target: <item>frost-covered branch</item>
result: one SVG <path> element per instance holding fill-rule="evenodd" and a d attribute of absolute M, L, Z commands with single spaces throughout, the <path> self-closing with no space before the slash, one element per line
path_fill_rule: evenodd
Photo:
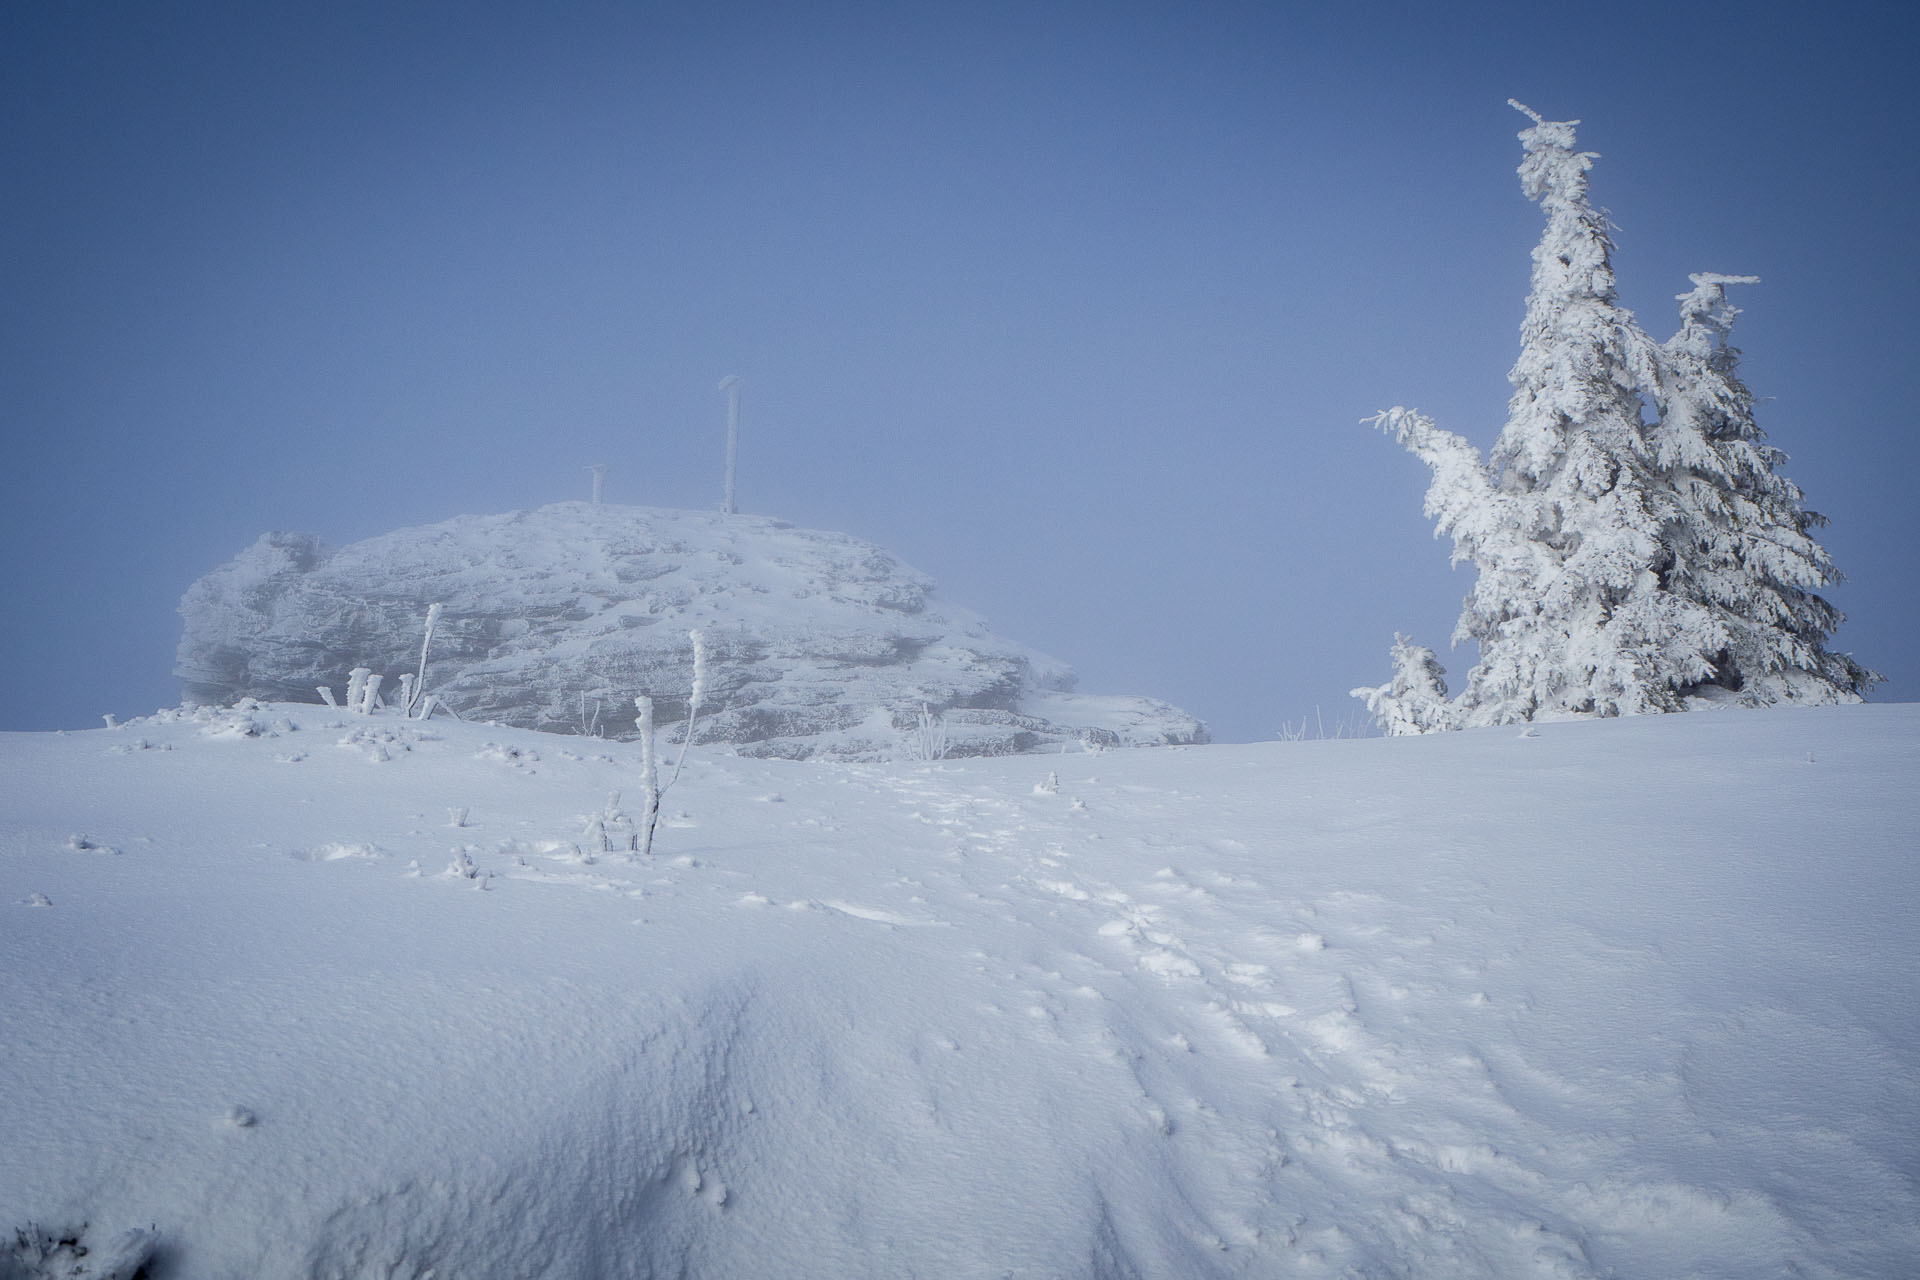
<path fill-rule="evenodd" d="M 678 779 L 696 730 L 707 681 L 707 654 L 703 632 L 695 630 L 689 633 L 694 653 L 694 666 L 688 716 L 679 754 L 673 771 L 664 786 L 657 782 L 656 737 L 653 700 L 644 694 L 634 698 L 637 714 L 636 726 L 642 750 L 643 814 L 639 825 L 638 852 L 642 858 L 650 855 L 662 797 Z"/>
<path fill-rule="evenodd" d="M 430 604 L 427 612 L 418 670 L 412 685 L 403 698 L 403 713 L 409 717 L 413 716 L 414 698 L 425 692 L 425 671 L 430 647 L 436 625 L 443 607 L 438 602 Z"/>
<path fill-rule="evenodd" d="M 693 740 L 706 688 L 707 674 L 707 653 L 703 633 L 698 629 L 688 632 L 693 648 L 693 670 L 687 722 L 676 764 L 668 786 L 677 780 L 685 763 L 687 751 Z"/>
<path fill-rule="evenodd" d="M 637 695 L 634 700 L 637 713 L 636 724 L 642 751 L 641 767 L 643 794 L 642 816 L 640 821 L 637 852 L 641 858 L 649 857 L 657 822 L 660 799 L 656 768 L 654 711 L 652 699 L 645 695 Z"/>
<path fill-rule="evenodd" d="M 1449 535 L 1455 540 L 1452 562 L 1457 565 L 1473 558 L 1478 547 L 1487 541 L 1491 527 L 1508 514 L 1502 504 L 1510 500 L 1498 492 L 1476 448 L 1456 433 L 1439 429 L 1428 415 L 1397 406 L 1362 421 L 1383 431 L 1429 467 L 1432 477 L 1424 502 L 1424 514 L 1436 520 L 1435 536 Z"/>

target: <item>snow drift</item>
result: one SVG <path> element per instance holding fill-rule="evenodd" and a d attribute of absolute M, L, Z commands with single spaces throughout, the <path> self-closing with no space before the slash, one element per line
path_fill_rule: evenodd
<path fill-rule="evenodd" d="M 48 1275 L 27 1240 L 87 1239 L 164 1277 L 513 1276 L 1906 1276 L 1920 1249 L 1920 941 L 1910 919 L 1920 881 L 1920 708 L 1880 706 L 1632 719 L 1394 739 L 977 759 L 933 765 L 805 764 L 694 752 L 648 863 L 581 852 L 582 826 L 636 776 L 637 748 L 507 729 L 249 703 L 73 734 L 0 734 L 0 1010 L 0 1234 L 0 1276 Z"/>
<path fill-rule="evenodd" d="M 393 677 L 416 670 L 427 609 L 443 604 L 426 673 L 425 690 L 464 717 L 545 730 L 615 736 L 633 731 L 635 694 L 654 697 L 663 721 L 683 717 L 692 674 L 688 629 L 700 627 L 713 651 L 716 717 L 703 721 L 702 740 L 727 742 L 746 755 L 884 760 L 897 754 L 923 710 L 947 717 L 950 755 L 1009 754 L 1077 744 L 1140 745 L 1206 742 L 1205 724 L 1162 701 L 1077 694 L 1070 666 L 993 634 L 978 614 L 940 602 L 931 579 L 870 544 L 842 534 L 804 530 L 770 518 L 576 503 L 400 530 L 331 551 L 310 535 L 273 533 L 191 586 L 180 604 L 185 623 L 176 669 L 191 699 L 222 706 L 241 696 L 312 701 L 319 685 L 343 691 L 350 671 L 363 665 Z"/>

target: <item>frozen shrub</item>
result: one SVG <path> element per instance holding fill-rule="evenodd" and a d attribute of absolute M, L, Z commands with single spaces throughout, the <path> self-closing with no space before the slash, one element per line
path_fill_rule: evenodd
<path fill-rule="evenodd" d="M 909 743 L 910 751 L 914 759 L 930 762 L 941 760 L 946 756 L 950 746 L 948 722 L 944 715 L 936 717 L 927 705 L 923 704 L 917 718 L 916 725 Z"/>

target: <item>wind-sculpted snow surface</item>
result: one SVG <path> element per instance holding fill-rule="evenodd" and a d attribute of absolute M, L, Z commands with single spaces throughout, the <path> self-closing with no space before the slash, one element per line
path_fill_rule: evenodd
<path fill-rule="evenodd" d="M 977 614 L 940 602 L 931 579 L 864 541 L 759 517 L 565 503 L 506 515 L 466 516 L 329 550 L 309 535 L 273 533 L 189 588 L 180 607 L 186 623 L 176 669 L 191 699 L 222 705 L 242 696 L 313 701 L 320 685 L 343 691 L 352 668 L 413 673 L 429 606 L 443 605 L 428 658 L 424 690 L 466 718 L 555 731 L 616 736 L 633 731 L 635 694 L 651 696 L 663 721 L 684 717 L 692 673 L 688 629 L 701 628 L 712 652 L 714 683 L 700 741 L 731 743 L 745 755 L 883 760 L 902 753 L 923 711 L 946 716 L 951 755 L 1008 754 L 1077 745 L 1151 745 L 1207 741 L 1205 725 L 1162 701 L 1076 694 L 1069 666 L 993 634 Z"/>
<path fill-rule="evenodd" d="M 133 1241 L 158 1275 L 263 1280 L 302 1277 L 1698 1276 L 1906 1277 L 1920 1251 L 1920 937 L 1910 920 L 1920 889 L 1920 708 L 1878 705 L 1561 724 L 1422 737 L 896 764 L 800 764 L 694 751 L 648 862 L 581 849 L 581 833 L 636 776 L 638 748 L 494 727 L 246 704 L 61 735 L 0 735 L 0 1011 L 0 1277 L 9 1239 Z"/>

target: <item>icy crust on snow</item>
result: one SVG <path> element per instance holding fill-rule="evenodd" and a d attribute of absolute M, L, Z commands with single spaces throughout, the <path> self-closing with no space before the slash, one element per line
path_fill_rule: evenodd
<path fill-rule="evenodd" d="M 1887 705 L 1487 729 L 1432 737 L 821 768 L 695 750 L 647 863 L 584 848 L 583 825 L 636 777 L 637 747 L 491 727 L 248 704 L 180 711 L 93 732 L 0 736 L 0 1277 L 66 1275 L 75 1240 L 163 1275 L 255 1280 L 355 1276 L 934 1276 L 1907 1277 L 1920 1250 L 1920 938 L 1910 919 L 1920 892 L 1920 707 Z"/>
<path fill-rule="evenodd" d="M 186 623 L 175 666 L 190 699 L 222 705 L 242 696 L 311 702 L 322 685 L 344 698 L 349 670 L 363 665 L 385 676 L 387 689 L 417 668 L 427 608 L 441 603 L 424 688 L 463 717 L 551 731 L 620 735 L 634 730 L 634 694 L 649 694 L 662 721 L 685 718 L 692 663 L 689 628 L 703 629 L 714 669 L 700 741 L 729 743 L 745 755 L 879 760 L 898 756 L 923 711 L 947 716 L 948 755 L 1028 753 L 1076 742 L 1097 746 L 1205 742 L 1206 726 L 1179 709 L 1149 698 L 1083 698 L 1071 694 L 1075 675 L 1066 664 L 993 634 L 978 614 L 939 601 L 932 580 L 865 541 L 760 517 L 564 502 L 505 515 L 466 516 L 330 549 L 310 535 L 272 533 L 190 587 L 180 605 Z"/>

